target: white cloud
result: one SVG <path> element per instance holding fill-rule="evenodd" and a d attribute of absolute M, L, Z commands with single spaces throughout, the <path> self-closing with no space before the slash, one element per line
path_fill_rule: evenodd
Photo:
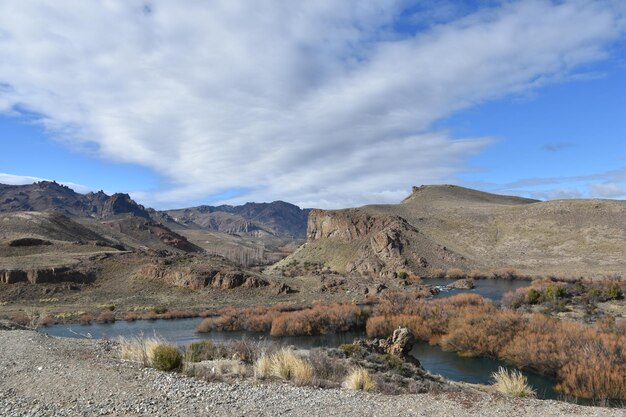
<path fill-rule="evenodd" d="M 24 176 L 16 175 L 5 173 L 0 173 L 0 184 L 16 185 L 20 185 L 31 184 L 36 182 L 45 181 L 53 181 L 49 179 L 30 176 Z M 71 188 L 75 191 L 81 193 L 86 193 L 92 190 L 89 187 L 71 182 L 66 182 L 58 181 L 60 184 L 65 185 Z"/>
<path fill-rule="evenodd" d="M 613 198 L 626 197 L 626 184 L 612 183 L 604 183 L 600 184 L 589 184 L 589 190 L 590 194 L 597 197 L 608 198 Z"/>
<path fill-rule="evenodd" d="M 414 184 L 454 181 L 456 174 L 466 169 L 465 160 L 491 142 L 488 138 L 452 139 L 445 131 L 432 131 L 432 123 L 462 108 L 504 95 L 523 92 L 566 78 L 582 64 L 606 58 L 608 45 L 624 33 L 624 2 L 577 0 L 554 3 L 550 1 L 503 2 L 501 8 L 490 8 L 434 26 L 414 36 L 394 33 L 391 28 L 406 1 L 332 1 L 296 2 L 284 0 L 257 2 L 230 0 L 172 2 L 163 0 L 150 2 L 148 14 L 143 1 L 112 0 L 105 2 L 23 0 L 0 3 L 0 86 L 0 111 L 11 112 L 21 108 L 41 114 L 44 123 L 71 146 L 96 143 L 103 158 L 151 167 L 171 180 L 171 188 L 154 193 L 132 193 L 146 203 L 160 205 L 215 195 L 237 188 L 243 193 L 232 202 L 281 199 L 307 206 L 333 207 L 402 199 Z"/>

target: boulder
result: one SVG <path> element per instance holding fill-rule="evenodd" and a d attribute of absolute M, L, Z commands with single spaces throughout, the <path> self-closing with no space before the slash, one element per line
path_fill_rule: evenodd
<path fill-rule="evenodd" d="M 465 278 L 467 279 L 460 279 L 446 286 L 450 289 L 472 289 L 475 287 L 473 279 L 469 278 Z"/>

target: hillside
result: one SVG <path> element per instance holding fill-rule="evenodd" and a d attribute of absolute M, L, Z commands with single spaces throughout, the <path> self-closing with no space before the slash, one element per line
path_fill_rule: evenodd
<path fill-rule="evenodd" d="M 561 200 L 544 202 L 516 197 L 496 195 L 454 186 L 414 186 L 413 193 L 398 205 L 369 205 L 361 208 L 329 211 L 313 210 L 308 220 L 307 243 L 291 256 L 278 264 L 277 269 L 291 263 L 314 264 L 340 272 L 392 276 L 401 271 L 428 274 L 437 269 L 460 268 L 467 271 L 474 269 L 485 271 L 509 266 L 527 274 L 560 274 L 583 275 L 626 273 L 626 202 L 610 200 Z"/>
<path fill-rule="evenodd" d="M 309 210 L 302 209 L 292 204 L 280 201 L 269 203 L 247 203 L 241 206 L 222 205 L 218 206 L 204 206 L 164 211 L 175 221 L 187 227 L 229 234 L 256 236 L 280 236 L 298 239 L 304 239 L 306 235 L 306 224 Z"/>

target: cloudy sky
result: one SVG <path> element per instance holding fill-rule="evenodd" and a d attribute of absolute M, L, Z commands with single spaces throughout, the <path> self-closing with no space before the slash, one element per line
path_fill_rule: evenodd
<path fill-rule="evenodd" d="M 43 178 L 71 184 L 78 190 L 125 191 L 146 205 L 163 208 L 209 203 L 286 200 L 303 206 L 332 208 L 402 200 L 413 185 L 451 183 L 492 191 L 547 199 L 579 197 L 626 198 L 626 3 L 622 0 L 427 1 L 423 0 L 321 0 L 302 2 L 287 0 L 197 0 L 166 1 L 0 0 L 0 182 L 16 184 Z"/>

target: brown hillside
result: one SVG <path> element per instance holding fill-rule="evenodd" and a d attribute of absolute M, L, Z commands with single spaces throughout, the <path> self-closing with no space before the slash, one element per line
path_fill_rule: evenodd
<path fill-rule="evenodd" d="M 515 197 L 490 194 L 461 187 L 445 185 L 414 187 L 413 193 L 398 205 L 370 205 L 355 209 L 330 211 L 313 210 L 309 218 L 307 243 L 278 266 L 296 261 L 321 264 L 339 272 L 372 273 L 382 275 L 392 275 L 403 270 L 426 274 L 440 268 L 480 269 L 485 271 L 496 268 L 511 267 L 528 274 L 552 274 L 589 275 L 626 272 L 626 202 L 610 200 L 563 200 L 543 202 Z"/>

